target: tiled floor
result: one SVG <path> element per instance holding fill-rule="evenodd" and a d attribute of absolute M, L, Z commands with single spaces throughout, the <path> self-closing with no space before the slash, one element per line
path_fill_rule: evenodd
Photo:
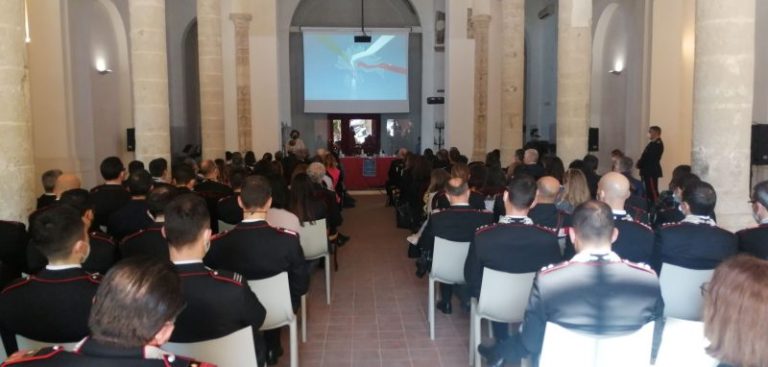
<path fill-rule="evenodd" d="M 449 316 L 436 312 L 436 341 L 429 340 L 426 318 L 427 280 L 415 277 L 413 261 L 406 257 L 406 231 L 397 229 L 394 222 L 394 209 L 384 206 L 384 196 L 357 196 L 357 208 L 345 210 L 342 231 L 353 238 L 339 253 L 339 271 L 332 274 L 332 305 L 325 304 L 324 273 L 320 270 L 313 273 L 309 299 L 308 324 L 308 341 L 300 345 L 300 366 L 305 367 L 317 366 L 394 367 L 467 366 L 469 321 L 467 314 L 460 310 L 455 300 L 453 314 Z M 289 366 L 288 343 L 283 341 L 286 353 L 280 360 L 280 366 Z"/>

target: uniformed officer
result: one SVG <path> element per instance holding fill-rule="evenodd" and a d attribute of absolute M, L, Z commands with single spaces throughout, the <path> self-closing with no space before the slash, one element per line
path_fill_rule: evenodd
<path fill-rule="evenodd" d="M 200 173 L 204 178 L 197 182 L 195 186 L 194 191 L 203 197 L 206 201 L 211 218 L 210 225 L 214 233 L 219 233 L 218 222 L 218 209 L 217 204 L 221 199 L 234 195 L 233 189 L 229 186 L 219 182 L 220 173 L 218 167 L 214 161 L 210 160 L 203 160 L 200 165 Z"/>
<path fill-rule="evenodd" d="M 290 291 L 294 312 L 300 305 L 300 297 L 307 292 L 309 281 L 308 269 L 297 233 L 285 229 L 272 227 L 266 221 L 266 214 L 271 205 L 271 186 L 263 176 L 249 176 L 244 180 L 240 196 L 238 201 L 244 213 L 244 219 L 232 230 L 215 236 L 211 242 L 211 247 L 205 258 L 205 264 L 214 269 L 224 269 L 236 272 L 251 280 L 268 278 L 284 271 L 288 273 Z M 280 342 L 280 328 L 263 332 L 267 348 L 267 360 L 269 364 L 274 364 L 282 353 Z"/>
<path fill-rule="evenodd" d="M 507 214 L 499 219 L 499 223 L 483 227 L 477 230 L 470 247 L 464 270 L 466 279 L 472 296 L 479 297 L 481 290 L 484 267 L 510 273 L 526 273 L 535 272 L 547 265 L 561 262 L 562 258 L 556 234 L 552 229 L 536 225 L 528 216 L 529 210 L 535 203 L 537 185 L 533 178 L 527 175 L 514 177 L 503 195 Z M 495 340 L 508 339 L 508 324 L 493 322 Z"/>
<path fill-rule="evenodd" d="M 711 216 L 716 204 L 716 194 L 714 188 L 706 182 L 696 182 L 686 186 L 683 191 L 681 208 L 686 217 L 680 222 L 663 226 L 658 232 L 654 252 L 654 268 L 661 269 L 661 263 L 667 263 L 678 266 L 693 269 L 714 269 L 722 260 L 737 253 L 738 247 L 738 239 L 733 233 L 718 227 L 715 221 Z"/>
<path fill-rule="evenodd" d="M 264 345 L 262 334 L 259 330 L 266 316 L 266 311 L 241 275 L 233 272 L 210 269 L 203 264 L 203 258 L 208 249 L 212 232 L 209 226 L 210 217 L 204 200 L 193 194 L 184 194 L 174 199 L 166 208 L 163 232 L 170 245 L 170 257 L 181 278 L 186 307 L 176 320 L 176 327 L 170 341 L 183 343 L 196 342 L 219 338 L 246 327 L 251 326 L 254 334 L 254 344 L 257 348 L 259 362 L 264 363 Z"/>
<path fill-rule="evenodd" d="M 19 279 L 4 289 L 0 295 L 0 328 L 7 351 L 12 352 L 16 350 L 15 335 L 21 335 L 36 340 L 56 343 L 75 342 L 88 334 L 88 316 L 93 298 L 101 278 L 99 274 L 92 274 L 83 270 L 81 264 L 87 259 L 90 250 L 87 229 L 80 213 L 75 209 L 66 205 L 60 205 L 50 208 L 39 214 L 31 225 L 31 244 L 47 257 L 48 263 L 43 270 L 33 276 Z"/>
<path fill-rule="evenodd" d="M 613 213 L 615 226 L 618 230 L 618 236 L 611 249 L 622 258 L 634 262 L 650 264 L 654 243 L 654 233 L 650 227 L 636 220 L 624 210 L 625 202 L 630 195 L 630 183 L 623 174 L 611 172 L 603 176 L 598 185 L 598 199 L 611 207 Z"/>
<path fill-rule="evenodd" d="M 558 209 L 555 204 L 556 199 L 560 192 L 561 187 L 559 181 L 555 178 L 551 176 L 545 176 L 538 179 L 537 184 L 535 204 L 528 213 L 528 217 L 532 220 L 534 224 L 550 228 L 558 232 L 563 228 L 570 225 L 570 215 L 567 213 Z"/>
<path fill-rule="evenodd" d="M 147 256 L 157 258 L 164 260 L 169 260 L 168 243 L 165 237 L 161 232 L 165 219 L 164 212 L 165 208 L 177 195 L 176 187 L 164 185 L 152 190 L 149 194 L 147 201 L 150 213 L 154 219 L 154 223 L 145 229 L 125 237 L 120 244 L 120 252 L 123 258 L 134 256 Z"/>
<path fill-rule="evenodd" d="M 20 352 L 12 356 L 3 366 L 62 367 L 204 367 L 212 365 L 162 351 L 161 346 L 168 341 L 174 330 L 174 320 L 184 308 L 185 302 L 181 287 L 181 280 L 169 262 L 152 259 L 131 258 L 118 263 L 105 277 L 95 296 L 88 321 L 90 336 L 79 343 L 73 352 L 64 351 L 61 347 L 45 348 L 36 352 Z"/>
<path fill-rule="evenodd" d="M 447 240 L 459 242 L 471 242 L 477 229 L 492 222 L 492 212 L 484 210 L 478 210 L 471 207 L 469 203 L 470 191 L 467 183 L 463 178 L 453 177 L 445 184 L 445 192 L 451 204 L 447 209 L 434 211 L 430 216 L 423 232 L 418 241 L 418 245 L 422 250 L 422 257 L 419 261 L 417 275 L 421 276 L 431 268 L 432 253 L 436 236 Z M 441 299 L 437 304 L 437 308 L 446 314 L 452 313 L 452 304 L 453 286 L 440 283 Z"/>
<path fill-rule="evenodd" d="M 121 208 L 114 212 L 109 218 L 107 226 L 107 232 L 113 237 L 115 241 L 119 242 L 126 236 L 146 228 L 154 222 L 149 213 L 149 208 L 146 199 L 147 195 L 153 187 L 152 179 L 149 173 L 143 169 L 134 172 L 130 175 L 127 181 L 127 185 L 131 195 L 131 199 Z"/>
<path fill-rule="evenodd" d="M 640 176 L 645 186 L 645 191 L 649 200 L 653 203 L 659 198 L 658 179 L 663 176 L 661 164 L 661 160 L 664 150 L 664 145 L 661 139 L 661 128 L 657 126 L 650 126 L 648 134 L 650 141 L 645 148 L 641 156 L 636 165 L 640 172 Z"/>
<path fill-rule="evenodd" d="M 102 226 L 106 227 L 110 216 L 124 205 L 130 200 L 130 193 L 123 187 L 123 182 L 126 176 L 126 171 L 122 162 L 118 157 L 108 157 L 101 162 L 100 171 L 105 183 L 91 189 L 92 199 L 95 209 L 94 229 Z"/>
<path fill-rule="evenodd" d="M 739 250 L 763 259 L 768 259 L 768 181 L 764 181 L 755 185 L 752 195 L 751 200 L 753 215 L 754 219 L 758 222 L 758 226 L 737 232 L 737 236 L 739 241 Z"/>
<path fill-rule="evenodd" d="M 655 227 L 660 227 L 666 224 L 670 224 L 679 222 L 685 219 L 685 215 L 682 211 L 681 207 L 683 192 L 687 186 L 692 185 L 701 181 L 697 175 L 690 173 L 683 173 L 671 184 L 672 188 L 672 205 L 661 208 L 657 211 L 654 223 Z"/>
<path fill-rule="evenodd" d="M 229 224 L 236 224 L 241 222 L 243 218 L 243 210 L 239 205 L 238 200 L 241 190 L 242 184 L 248 173 L 242 169 L 234 169 L 230 171 L 229 182 L 233 190 L 233 195 L 220 199 L 217 205 L 217 209 L 218 219 Z"/>
<path fill-rule="evenodd" d="M 528 355 L 536 357 L 541 353 L 546 323 L 551 322 L 580 332 L 597 335 L 619 335 L 634 332 L 647 323 L 662 317 L 663 306 L 658 279 L 655 272 L 648 267 L 623 260 L 611 249 L 611 243 L 617 236 L 611 209 L 603 202 L 589 201 L 578 206 L 573 215 L 573 230 L 568 233 L 578 252 L 571 261 L 548 267 L 536 275 L 519 338 L 511 338 L 492 347 L 480 346 L 478 351 L 488 359 L 491 366 L 500 366 L 506 361 L 516 361 Z"/>

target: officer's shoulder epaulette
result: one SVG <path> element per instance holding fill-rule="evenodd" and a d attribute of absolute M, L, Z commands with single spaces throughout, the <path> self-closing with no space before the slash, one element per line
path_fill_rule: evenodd
<path fill-rule="evenodd" d="M 170 354 L 163 355 L 163 360 L 166 366 L 173 367 L 216 367 L 216 365 L 205 362 L 201 362 L 187 357 Z"/>
<path fill-rule="evenodd" d="M 13 281 L 4 288 L 0 294 L 4 294 L 8 292 L 23 286 L 30 283 L 31 280 L 29 276 L 24 276 Z"/>
<path fill-rule="evenodd" d="M 88 280 L 92 282 L 93 283 L 100 284 L 103 278 L 103 275 L 100 273 L 97 272 L 93 273 L 88 273 L 89 277 Z"/>
<path fill-rule="evenodd" d="M 557 235 L 557 233 L 555 229 L 553 228 L 537 224 L 535 224 L 535 223 L 530 226 L 532 227 L 545 232 L 549 234 Z"/>
<path fill-rule="evenodd" d="M 622 263 L 627 265 L 631 267 L 632 268 L 644 271 L 651 274 L 656 275 L 656 272 L 648 265 L 644 263 L 637 263 L 624 259 L 622 259 Z"/>
<path fill-rule="evenodd" d="M 90 237 L 107 242 L 114 244 L 114 239 L 110 236 L 107 234 L 101 232 L 95 231 L 94 231 L 90 233 Z"/>
<path fill-rule="evenodd" d="M 475 232 L 476 235 L 485 232 L 498 226 L 498 223 L 491 223 L 493 224 L 489 224 L 478 227 Z"/>
<path fill-rule="evenodd" d="M 544 275 L 549 274 L 556 271 L 564 268 L 571 264 L 571 262 L 569 261 L 565 261 L 558 264 L 551 264 L 542 268 L 540 271 L 540 275 Z"/>
<path fill-rule="evenodd" d="M 122 239 L 120 243 L 123 244 L 144 234 L 147 230 L 148 229 L 142 229 L 126 236 Z"/>
<path fill-rule="evenodd" d="M 235 284 L 242 287 L 243 279 L 241 274 L 234 272 L 223 270 L 209 270 L 209 274 L 212 278 L 216 280 Z"/>
<path fill-rule="evenodd" d="M 51 347 L 47 347 L 21 357 L 13 361 L 7 361 L 1 365 L 3 366 L 10 366 L 49 359 L 56 355 L 65 351 L 63 347 L 57 346 L 53 346 Z"/>
<path fill-rule="evenodd" d="M 653 230 L 653 228 L 649 225 L 639 220 L 633 218 L 631 221 L 629 220 L 626 221 L 629 222 L 630 222 L 635 224 L 640 226 L 644 229 L 652 232 Z"/>
<path fill-rule="evenodd" d="M 271 225 L 271 229 L 272 228 L 279 233 L 289 235 L 294 237 L 298 237 L 300 235 L 296 232 L 282 227 L 272 227 Z"/>
<path fill-rule="evenodd" d="M 226 230 L 213 235 L 211 238 L 212 241 L 220 239 L 226 236 L 233 231 L 231 230 Z"/>
<path fill-rule="evenodd" d="M 661 229 L 671 228 L 681 226 L 685 223 L 682 222 L 669 222 L 665 223 L 662 223 L 661 225 Z"/>

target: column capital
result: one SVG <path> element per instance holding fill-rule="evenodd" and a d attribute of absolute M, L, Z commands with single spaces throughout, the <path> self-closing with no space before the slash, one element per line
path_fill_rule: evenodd
<path fill-rule="evenodd" d="M 229 18 L 233 21 L 236 27 L 243 27 L 241 26 L 247 27 L 252 19 L 252 15 L 248 13 L 231 13 Z"/>
<path fill-rule="evenodd" d="M 477 15 L 473 15 L 471 19 L 472 23 L 476 30 L 480 28 L 488 28 L 491 20 L 492 19 L 491 15 L 487 14 L 479 14 Z"/>

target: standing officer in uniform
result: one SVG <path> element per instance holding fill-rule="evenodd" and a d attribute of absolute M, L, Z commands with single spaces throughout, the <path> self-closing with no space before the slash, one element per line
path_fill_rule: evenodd
<path fill-rule="evenodd" d="M 622 258 L 633 262 L 650 264 L 654 243 L 654 233 L 650 227 L 636 220 L 625 211 L 625 202 L 630 195 L 630 183 L 623 174 L 615 172 L 609 172 L 602 177 L 598 185 L 598 199 L 611 207 L 613 213 L 615 226 L 618 230 L 619 234 L 612 247 L 613 251 Z"/>
<path fill-rule="evenodd" d="M 9 353 L 16 351 L 15 335 L 20 335 L 36 340 L 55 343 L 75 342 L 88 335 L 88 316 L 91 308 L 91 304 L 101 278 L 99 274 L 91 274 L 83 270 L 81 265 L 88 257 L 90 250 L 87 229 L 79 211 L 67 205 L 60 205 L 48 209 L 37 215 L 31 226 L 31 245 L 37 248 L 47 259 L 48 263 L 43 270 L 35 275 L 20 279 L 11 284 L 0 293 L 0 329 L 6 349 Z"/>
<path fill-rule="evenodd" d="M 620 335 L 634 332 L 646 324 L 663 316 L 663 303 L 657 276 L 649 267 L 635 264 L 621 258 L 611 250 L 611 243 L 618 236 L 611 209 L 606 204 L 590 200 L 578 206 L 573 213 L 573 229 L 569 235 L 578 252 L 572 260 L 540 270 L 535 279 L 519 337 L 512 338 L 493 347 L 479 346 L 478 351 L 487 358 L 490 366 L 502 366 L 505 360 L 515 362 L 528 355 L 538 358 L 541 352 L 546 324 L 550 322 L 584 333 L 602 335 Z"/>
<path fill-rule="evenodd" d="M 636 166 L 640 171 L 640 175 L 645 187 L 645 191 L 649 200 L 654 204 L 659 196 L 658 183 L 658 179 L 663 176 L 660 162 L 664 151 L 664 146 L 661 137 L 661 128 L 657 126 L 651 126 L 648 133 L 650 141 L 645 148 Z"/>
<path fill-rule="evenodd" d="M 174 199 L 166 208 L 163 232 L 170 245 L 170 257 L 181 278 L 186 307 L 176 320 L 176 327 L 170 341 L 182 343 L 197 342 L 219 338 L 246 327 L 251 326 L 259 361 L 264 362 L 264 345 L 260 328 L 266 316 L 266 311 L 240 274 L 207 268 L 203 263 L 203 259 L 208 249 L 212 232 L 209 226 L 210 217 L 203 199 L 193 194 L 184 194 Z"/>
<path fill-rule="evenodd" d="M 164 260 L 169 260 L 168 243 L 165 237 L 161 232 L 165 219 L 164 211 L 166 206 L 178 195 L 175 187 L 167 185 L 163 185 L 153 189 L 148 196 L 147 203 L 149 207 L 149 212 L 154 219 L 154 223 L 145 229 L 139 231 L 124 238 L 120 245 L 120 252 L 123 258 L 134 256 L 147 256 L 157 258 Z"/>
<path fill-rule="evenodd" d="M 757 227 L 742 230 L 736 233 L 739 241 L 739 250 L 753 255 L 762 259 L 768 259 L 768 181 L 764 181 L 755 185 L 751 198 L 753 217 L 758 223 Z"/>
<path fill-rule="evenodd" d="M 101 162 L 100 171 L 105 183 L 91 189 L 92 198 L 95 208 L 95 215 L 93 228 L 96 229 L 102 226 L 106 227 L 110 216 L 124 205 L 130 200 L 130 193 L 124 188 L 123 183 L 126 175 L 126 171 L 122 162 L 118 157 L 108 157 Z"/>
<path fill-rule="evenodd" d="M 467 182 L 461 178 L 455 177 L 446 182 L 445 192 L 451 205 L 446 209 L 434 211 L 430 216 L 427 224 L 418 242 L 418 246 L 422 249 L 422 257 L 419 261 L 419 268 L 416 275 L 425 273 L 430 269 L 435 237 L 439 237 L 450 241 L 463 242 L 471 242 L 477 229 L 492 222 L 492 215 L 491 211 L 472 209 L 469 203 L 470 190 Z M 437 304 L 437 309 L 446 314 L 452 313 L 452 305 L 453 285 L 440 283 L 441 299 Z"/>
<path fill-rule="evenodd" d="M 708 183 L 699 181 L 688 185 L 683 189 L 681 209 L 685 216 L 681 222 L 665 225 L 657 232 L 654 260 L 654 267 L 660 270 L 662 262 L 686 268 L 702 270 L 716 268 L 718 264 L 727 258 L 737 253 L 738 247 L 738 238 L 732 233 L 719 227 L 711 216 L 716 204 L 716 194 L 714 188 Z"/>
<path fill-rule="evenodd" d="M 266 214 L 271 205 L 271 186 L 263 176 L 249 176 L 244 180 L 239 201 L 244 213 L 244 220 L 232 230 L 219 235 L 212 239 L 211 247 L 205 258 L 205 264 L 214 269 L 225 269 L 239 273 L 249 280 L 254 280 L 268 278 L 285 271 L 288 275 L 290 292 L 294 311 L 298 310 L 301 296 L 307 292 L 309 283 L 308 267 L 297 234 L 286 229 L 271 227 L 266 221 Z M 267 353 L 267 362 L 271 365 L 276 363 L 283 351 L 280 342 L 280 329 L 264 331 Z"/>
<path fill-rule="evenodd" d="M 501 217 L 498 224 L 482 227 L 476 231 L 474 240 L 471 244 L 465 266 L 465 277 L 473 297 L 480 297 L 484 267 L 495 270 L 511 273 L 526 273 L 535 272 L 547 265 L 561 262 L 562 258 L 556 234 L 551 229 L 537 225 L 528 217 L 530 207 L 535 204 L 537 185 L 533 178 L 527 175 L 514 176 L 503 196 L 507 215 Z M 498 341 L 508 339 L 508 324 L 493 322 L 494 336 Z"/>
<path fill-rule="evenodd" d="M 93 299 L 93 305 L 87 323 L 91 335 L 79 343 L 71 353 L 60 347 L 48 347 L 35 352 L 20 352 L 12 356 L 3 366 L 40 367 L 212 367 L 216 366 L 165 352 L 160 347 L 168 341 L 174 330 L 174 320 L 184 308 L 185 302 L 181 287 L 181 281 L 170 263 L 158 260 L 133 258 L 119 262 L 106 276 Z"/>

